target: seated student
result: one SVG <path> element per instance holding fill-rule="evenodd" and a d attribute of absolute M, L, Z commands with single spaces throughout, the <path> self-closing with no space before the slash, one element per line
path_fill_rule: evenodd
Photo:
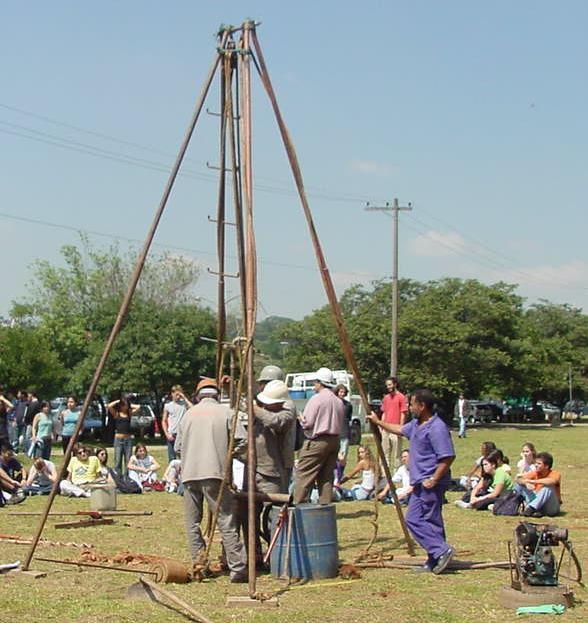
<path fill-rule="evenodd" d="M 31 468 L 24 487 L 24 491 L 26 495 L 44 495 L 50 493 L 53 485 L 57 480 L 57 474 L 55 466 L 53 462 L 38 457 L 34 462 Z"/>
<path fill-rule="evenodd" d="M 353 500 L 366 500 L 372 497 L 375 489 L 376 477 L 376 462 L 370 449 L 366 446 L 359 446 L 357 452 L 357 463 L 349 475 L 342 478 L 333 492 L 336 499 Z M 355 485 L 350 489 L 342 488 L 340 485 L 359 474 L 361 471 L 362 479 L 361 483 Z"/>
<path fill-rule="evenodd" d="M 108 454 L 106 448 L 102 447 L 99 447 L 95 449 L 95 454 L 99 461 L 100 465 L 100 471 L 101 475 L 105 480 L 109 484 L 116 487 L 114 470 L 108 466 Z"/>
<path fill-rule="evenodd" d="M 88 486 L 95 483 L 103 483 L 105 482 L 100 470 L 100 463 L 97 457 L 92 455 L 87 447 L 83 446 L 77 446 L 76 455 L 71 459 L 67 468 L 67 479 L 60 481 L 60 490 L 62 495 L 72 497 L 91 497 L 91 492 Z"/>
<path fill-rule="evenodd" d="M 506 468 L 506 464 L 502 463 L 502 454 L 498 449 L 488 455 L 482 462 L 482 468 L 489 478 L 489 484 L 486 491 L 482 491 L 482 487 L 476 487 L 472 492 L 470 502 L 470 507 L 479 510 L 487 510 L 499 497 L 505 493 L 513 490 L 514 484 L 511 476 L 509 472 Z"/>
<path fill-rule="evenodd" d="M 26 480 L 26 471 L 21 464 L 16 458 L 12 445 L 9 443 L 4 443 L 0 448 L 0 470 L 2 473 L 0 480 L 1 493 L 3 497 L 3 502 L 12 503 L 18 503 L 24 500 L 24 494 L 21 490 L 24 478 Z"/>
<path fill-rule="evenodd" d="M 486 441 L 481 443 L 480 450 L 481 455 L 474 463 L 467 475 L 460 478 L 460 484 L 464 486 L 468 491 L 474 488 L 483 474 L 481 466 L 482 461 L 489 453 L 497 449 L 495 443 L 491 441 Z"/>
<path fill-rule="evenodd" d="M 410 475 L 408 470 L 409 458 L 409 449 L 404 449 L 401 454 L 401 464 L 392 477 L 392 481 L 396 487 L 396 493 L 400 503 L 404 505 L 408 504 L 409 498 L 414 488 L 410 484 Z M 393 498 L 390 492 L 390 486 L 386 481 L 382 490 L 376 498 L 384 503 L 393 503 Z"/>
<path fill-rule="evenodd" d="M 517 464 L 517 475 L 528 473 L 526 472 L 536 471 L 536 467 L 535 462 L 537 453 L 534 444 L 530 442 L 527 442 L 522 445 L 521 452 L 521 458 Z"/>
<path fill-rule="evenodd" d="M 562 502 L 561 495 L 561 474 L 552 468 L 553 464 L 553 458 L 551 454 L 546 452 L 541 452 L 536 455 L 536 470 L 517 476 L 515 490 L 524 498 L 525 506 L 524 515 L 533 517 L 552 516 L 559 514 Z"/>
<path fill-rule="evenodd" d="M 181 495 L 183 494 L 183 486 L 181 480 L 181 459 L 172 459 L 164 472 L 163 481 L 165 484 L 165 491 L 169 493 L 177 493 Z"/>
<path fill-rule="evenodd" d="M 131 458 L 128 465 L 128 476 L 144 488 L 149 488 L 157 479 L 157 470 L 160 469 L 160 466 L 154 457 L 148 454 L 147 448 L 144 444 L 140 443 L 136 445 L 134 454 Z"/>

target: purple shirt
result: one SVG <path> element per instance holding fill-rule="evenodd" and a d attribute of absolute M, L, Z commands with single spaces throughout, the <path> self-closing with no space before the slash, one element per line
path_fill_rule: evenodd
<path fill-rule="evenodd" d="M 418 419 L 414 419 L 402 427 L 402 434 L 410 440 L 409 468 L 410 478 L 410 484 L 414 485 L 433 475 L 439 463 L 442 459 L 456 456 L 449 430 L 445 423 L 439 417 L 434 415 L 427 421 L 419 426 Z M 450 474 L 449 469 L 440 481 L 444 483 L 450 480 Z"/>
<path fill-rule="evenodd" d="M 344 416 L 344 406 L 342 400 L 337 397 L 331 390 L 324 388 L 310 398 L 304 409 L 301 422 L 306 438 L 313 439 L 321 435 L 340 435 Z"/>

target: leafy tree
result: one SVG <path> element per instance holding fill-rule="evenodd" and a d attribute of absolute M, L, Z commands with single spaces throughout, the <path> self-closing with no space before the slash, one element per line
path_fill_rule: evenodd
<path fill-rule="evenodd" d="M 49 395 L 58 390 L 65 377 L 65 371 L 45 332 L 41 328 L 17 325 L 0 327 L 0 378 L 4 386 L 8 388 L 33 390 L 42 395 Z"/>
<path fill-rule="evenodd" d="M 452 398 L 461 389 L 473 395 L 506 391 L 518 376 L 512 372 L 521 347 L 518 341 L 523 299 L 514 293 L 515 286 L 502 283 L 486 286 L 474 280 L 444 279 L 423 283 L 402 279 L 399 285 L 401 302 L 399 320 L 399 375 L 407 388 L 426 384 L 444 398 Z M 342 311 L 363 378 L 369 390 L 377 395 L 382 391 L 383 381 L 389 373 L 391 331 L 391 283 L 379 281 L 372 284 L 371 290 L 359 285 L 346 290 L 341 299 Z M 319 366 L 344 367 L 344 360 L 328 307 L 323 307 L 300 321 L 285 326 L 280 335 L 290 343 L 287 359 L 287 369 L 311 370 Z"/>
<path fill-rule="evenodd" d="M 212 313 L 198 305 L 194 290 L 199 273 L 199 267 L 189 258 L 164 253 L 149 259 L 145 266 L 124 325 L 116 341 L 99 389 L 108 393 L 120 389 L 160 393 L 173 382 L 194 380 L 202 369 L 211 374 L 211 348 L 198 340 L 201 335 L 215 335 Z M 13 316 L 42 330 L 57 357 L 64 375 L 61 380 L 66 391 L 82 392 L 87 388 L 115 319 L 135 261 L 132 251 L 122 255 L 116 245 L 104 251 L 94 249 L 83 237 L 81 247 L 67 246 L 62 249 L 64 266 L 59 267 L 42 260 L 35 263 L 35 277 L 29 300 L 14 305 Z"/>
<path fill-rule="evenodd" d="M 555 304 L 544 300 L 529 307 L 525 314 L 522 333 L 526 355 L 526 371 L 528 380 L 527 391 L 535 399 L 545 398 L 562 404 L 568 397 L 568 371 L 571 364 L 575 382 L 575 398 L 582 398 L 588 395 L 588 317 L 581 310 L 565 304 Z"/>

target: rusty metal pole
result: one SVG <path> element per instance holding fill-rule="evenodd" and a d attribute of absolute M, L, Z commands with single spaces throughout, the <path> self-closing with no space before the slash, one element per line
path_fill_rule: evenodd
<path fill-rule="evenodd" d="M 232 176 L 233 176 L 233 200 L 235 216 L 235 223 L 238 263 L 240 279 L 241 305 L 242 322 L 245 326 L 247 313 L 246 300 L 246 276 L 244 232 L 243 224 L 241 160 L 238 148 L 240 144 L 240 136 L 239 127 L 240 119 L 239 90 L 240 79 L 236 54 L 233 54 L 232 68 L 236 76 L 235 83 L 236 95 L 235 99 L 236 109 L 233 103 L 232 90 L 227 88 L 228 108 L 227 113 L 230 117 L 230 122 L 228 126 Z"/>
<path fill-rule="evenodd" d="M 366 414 L 371 411 L 369 403 L 347 332 L 338 300 L 315 226 L 307 199 L 300 167 L 294 146 L 282 116 L 255 30 L 251 30 L 251 37 L 257 56 L 260 76 L 271 103 L 278 125 L 298 191 L 314 248 L 318 266 L 325 290 L 330 304 L 334 322 L 348 366 L 352 372 L 361 397 L 363 406 Z M 380 440 L 374 430 L 377 449 L 395 502 L 395 507 L 410 555 L 415 555 L 414 544 L 407 527 L 396 493 L 395 487 L 382 448 Z"/>
<path fill-rule="evenodd" d="M 251 35 L 255 27 L 251 20 L 243 23 L 242 49 L 239 58 L 241 85 L 241 131 L 242 179 L 244 194 L 245 220 L 245 259 L 246 273 L 245 278 L 246 302 L 245 335 L 248 345 L 246 365 L 247 379 L 248 445 L 247 479 L 248 495 L 248 579 L 249 597 L 254 598 L 256 594 L 256 541 L 255 484 L 256 462 L 254 427 L 253 399 L 255 390 L 254 381 L 254 355 L 253 342 L 255 330 L 257 301 L 257 282 L 256 249 L 253 222 L 253 186 L 252 163 L 251 90 L 250 45 Z"/>
<path fill-rule="evenodd" d="M 217 332 L 216 355 L 216 378 L 219 385 L 223 374 L 222 366 L 223 358 L 223 343 L 226 333 L 225 273 L 225 205 L 226 183 L 226 80 L 227 63 L 225 57 L 221 65 L 220 77 L 220 162 L 217 214 L 217 246 L 218 268 L 217 307 Z"/>
<path fill-rule="evenodd" d="M 186 131 L 159 204 L 141 251 L 138 257 L 116 319 L 105 345 L 103 352 L 87 393 L 73 434 L 64 454 L 63 462 L 58 471 L 58 477 L 47 500 L 43 514 L 22 568 L 28 570 L 54 500 L 59 490 L 59 482 L 63 480 L 73 447 L 77 440 L 82 429 L 88 408 L 95 393 L 104 368 L 127 313 L 149 250 L 184 157 L 220 60 L 218 53 L 210 68 L 196 103 L 193 115 Z M 223 44 L 228 36 L 228 32 L 224 32 L 221 38 Z"/>

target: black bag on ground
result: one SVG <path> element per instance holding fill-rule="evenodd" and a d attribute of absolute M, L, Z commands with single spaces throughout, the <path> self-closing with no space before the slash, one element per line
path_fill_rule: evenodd
<path fill-rule="evenodd" d="M 495 500 L 494 504 L 493 513 L 494 515 L 515 516 L 519 514 L 519 510 L 523 502 L 523 497 L 518 493 L 514 491 L 507 491 Z"/>
<path fill-rule="evenodd" d="M 142 493 L 142 489 L 140 485 L 126 474 L 119 474 L 116 469 L 111 469 L 110 473 L 116 485 L 118 491 L 123 494 L 133 494 Z"/>

